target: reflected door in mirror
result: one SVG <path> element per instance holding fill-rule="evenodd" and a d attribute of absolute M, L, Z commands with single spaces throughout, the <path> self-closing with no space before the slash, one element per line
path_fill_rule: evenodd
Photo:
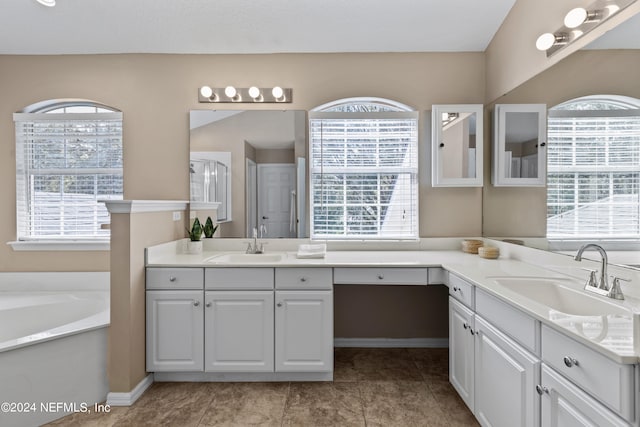
<path fill-rule="evenodd" d="M 441 186 L 458 187 L 483 185 L 482 161 L 483 133 L 483 105 L 434 105 L 432 111 L 432 183 L 434 187 Z"/>
<path fill-rule="evenodd" d="M 492 166 L 493 170 L 492 176 L 493 186 L 544 186 L 546 181 L 546 137 L 547 121 L 546 106 L 542 104 L 499 104 L 495 106 L 494 119 L 494 153 Z"/>

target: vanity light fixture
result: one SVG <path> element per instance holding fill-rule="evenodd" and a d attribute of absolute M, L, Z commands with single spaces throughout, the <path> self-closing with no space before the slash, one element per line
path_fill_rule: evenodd
<path fill-rule="evenodd" d="M 271 88 L 260 88 L 256 86 L 252 86 L 248 88 L 237 88 L 233 86 L 227 86 L 223 88 L 218 88 L 210 86 L 201 86 L 198 92 L 198 101 L 201 103 L 292 103 L 292 89 L 278 86 Z"/>
<path fill-rule="evenodd" d="M 549 57 L 559 50 L 586 34 L 608 19 L 612 16 L 636 1 L 637 0 L 596 0 L 587 8 L 578 7 L 571 10 L 567 13 L 564 19 L 564 26 L 552 33 L 550 32 L 542 34 L 536 41 L 536 49 L 546 52 L 547 57 Z"/>

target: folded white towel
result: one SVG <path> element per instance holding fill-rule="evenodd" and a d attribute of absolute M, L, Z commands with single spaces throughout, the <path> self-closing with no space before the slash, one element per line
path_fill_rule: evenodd
<path fill-rule="evenodd" d="M 326 253 L 326 244 L 302 244 L 298 246 L 297 258 L 324 258 Z"/>

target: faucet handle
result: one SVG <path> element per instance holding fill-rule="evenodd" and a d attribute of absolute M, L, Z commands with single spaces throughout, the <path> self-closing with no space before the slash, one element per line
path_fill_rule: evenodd
<path fill-rule="evenodd" d="M 597 288 L 598 286 L 597 280 L 596 276 L 597 270 L 592 269 L 584 268 L 581 267 L 581 269 L 589 272 L 589 276 L 585 285 L 585 289 L 589 287 L 593 287 Z"/>
<path fill-rule="evenodd" d="M 607 297 L 619 300 L 624 300 L 624 296 L 622 291 L 620 287 L 620 280 L 627 282 L 631 282 L 631 280 L 629 279 L 612 276 L 610 277 L 614 280 L 613 281 L 610 288 L 608 294 L 607 292 Z"/>

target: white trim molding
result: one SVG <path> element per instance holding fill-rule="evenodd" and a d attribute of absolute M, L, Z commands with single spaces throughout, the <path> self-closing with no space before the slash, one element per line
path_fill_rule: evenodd
<path fill-rule="evenodd" d="M 106 403 L 111 406 L 130 406 L 137 401 L 140 396 L 153 384 L 154 380 L 153 375 L 149 374 L 138 383 L 134 389 L 129 392 L 108 392 L 107 399 Z"/>
<path fill-rule="evenodd" d="M 189 202 L 187 201 L 165 200 L 98 200 L 105 204 L 110 214 L 117 213 L 132 213 L 155 212 L 182 210 L 186 210 Z"/>
<path fill-rule="evenodd" d="M 372 348 L 449 348 L 449 342 L 448 338 L 370 338 L 334 338 L 334 347 L 361 347 Z"/>
<path fill-rule="evenodd" d="M 92 241 L 70 240 L 69 241 L 59 240 L 28 240 L 26 241 L 17 241 L 7 242 L 7 244 L 11 246 L 14 251 L 110 251 L 110 240 Z"/>

